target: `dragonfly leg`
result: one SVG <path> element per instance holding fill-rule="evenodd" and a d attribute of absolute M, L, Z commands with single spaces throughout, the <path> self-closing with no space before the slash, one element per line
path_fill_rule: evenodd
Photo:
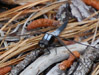
<path fill-rule="evenodd" d="M 57 55 L 57 52 L 56 43 L 54 43 L 53 42 L 52 47 L 55 48 L 55 52 Z"/>
<path fill-rule="evenodd" d="M 39 54 L 43 54 L 44 52 L 39 48 L 37 48 L 33 51 L 35 52 L 35 56 L 38 56 L 37 52 L 38 53 L 38 49 L 40 53 Z"/>
<path fill-rule="evenodd" d="M 56 38 L 60 43 L 62 45 L 73 55 L 76 59 L 78 59 L 71 51 L 64 43 L 59 37 L 56 37 Z"/>
<path fill-rule="evenodd" d="M 55 48 L 55 52 L 57 56 L 57 48 Z"/>
<path fill-rule="evenodd" d="M 49 49 L 49 47 L 43 51 L 45 51 L 45 54 L 43 55 L 49 55 L 51 53 Z"/>

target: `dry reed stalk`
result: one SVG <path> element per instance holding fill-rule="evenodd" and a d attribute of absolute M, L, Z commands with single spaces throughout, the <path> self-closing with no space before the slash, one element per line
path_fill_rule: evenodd
<path fill-rule="evenodd" d="M 75 22 L 77 20 L 74 18 L 72 19 L 71 20 L 70 18 L 69 23 Z"/>
<path fill-rule="evenodd" d="M 88 41 L 92 39 L 94 35 L 91 36 L 86 39 L 82 40 L 82 42 L 84 42 Z M 99 32 L 97 32 L 96 37 L 99 37 Z"/>
<path fill-rule="evenodd" d="M 58 7 L 66 2 L 67 1 L 63 1 L 61 2 L 57 2 L 53 3 L 48 6 L 45 6 L 42 10 L 37 13 L 32 17 L 31 18 L 30 20 L 32 20 L 48 12 L 51 10 L 56 8 L 57 7 Z M 21 25 L 24 24 L 27 19 L 26 19 L 18 23 L 16 23 L 16 24 L 11 27 L 14 28 L 19 24 Z"/>
<path fill-rule="evenodd" d="M 87 27 L 89 27 L 87 26 L 91 24 L 84 24 L 86 25 L 78 26 L 80 25 L 72 27 L 67 27 L 66 31 L 67 30 L 66 32 L 61 32 L 64 33 L 70 33 L 74 31 L 79 31 L 81 27 L 83 30 L 83 28 Z"/>
<path fill-rule="evenodd" d="M 28 3 L 38 1 L 36 0 L 16 0 L 15 2 L 18 4 L 22 5 Z M 42 3 L 42 4 L 46 4 L 44 3 L 46 2 Z M 51 2 L 51 1 L 50 0 L 50 2 Z"/>
<path fill-rule="evenodd" d="M 88 23 L 92 22 L 90 23 L 95 22 L 97 22 L 99 19 L 94 19 L 96 20 L 91 20 L 78 22 L 70 23 L 68 24 L 72 26 L 73 25 L 79 25 Z"/>
<path fill-rule="evenodd" d="M 61 33 L 64 34 L 66 33 L 71 34 L 73 32 L 78 32 L 78 31 L 87 27 L 92 26 L 92 23 L 94 23 L 94 21 L 91 21 L 91 24 L 90 22 L 86 24 L 82 25 L 76 24 L 74 22 L 74 25 L 70 24 L 68 24 L 68 27 L 64 29 L 65 30 Z"/>
<path fill-rule="evenodd" d="M 82 24 L 91 23 L 97 21 L 99 19 L 94 19 L 96 20 L 92 20 L 80 22 L 68 23 L 68 24 L 69 27 L 67 28 L 72 27 Z M 15 24 L 10 27 L 15 28 L 18 23 Z M 5 28 L 5 30 L 8 30 L 8 28 Z M 20 23 L 20 22 L 19 21 L 19 23 Z M 23 23 L 22 22 L 22 24 L 23 24 Z"/>
<path fill-rule="evenodd" d="M 30 9 L 23 10 L 19 17 L 15 18 L 17 19 L 24 15 L 25 15 L 29 13 L 37 12 L 43 9 L 44 8 L 41 8 L 37 9 L 32 9 L 34 10 Z M 12 14 L 7 16 L 8 17 L 0 18 L 0 21 L 6 20 L 11 18 L 15 15 L 19 13 L 20 12 L 16 12 Z"/>
<path fill-rule="evenodd" d="M 43 9 L 44 8 L 41 8 L 37 9 L 29 9 L 23 10 L 22 15 L 30 13 L 37 12 Z M 18 12 L 14 13 L 17 14 L 17 13 Z"/>
<path fill-rule="evenodd" d="M 68 27 L 64 29 L 64 31 L 60 34 L 68 34 L 73 35 L 71 33 L 75 34 L 76 33 L 84 32 L 92 29 L 98 24 L 96 23 L 92 24 L 86 24 L 82 26 L 75 26 L 68 29 Z"/>
<path fill-rule="evenodd" d="M 29 39 L 27 39 L 28 41 L 25 44 L 24 41 L 23 42 L 22 41 L 20 45 L 17 46 L 17 47 L 14 47 L 3 54 L 0 57 L 2 60 L 0 61 L 1 64 L 3 62 L 9 59 L 10 58 L 20 53 L 23 51 L 31 47 L 35 46 L 36 45 L 37 45 L 39 40 L 41 40 L 41 38 L 39 38 L 39 37 L 42 37 L 40 36 L 38 37 L 38 39 L 35 38 L 32 38 L 33 39 L 29 38 Z M 18 46 L 20 46 L 20 48 Z M 34 39 L 35 39 L 35 40 Z M 26 41 L 26 40 L 25 41 Z M 35 42 L 35 43 L 34 42 Z M 22 45 L 21 45 L 22 44 Z M 13 52 L 14 51 L 14 52 Z M 3 58 L 3 59 L 2 58 Z"/>
<path fill-rule="evenodd" d="M 91 21 L 80 22 L 76 23 L 78 22 L 70 23 L 68 24 L 67 28 L 63 29 L 66 30 L 61 33 L 62 34 L 68 33 L 80 30 L 89 26 L 89 25 L 93 25 L 91 24 L 95 22 L 99 19 Z M 85 24 L 81 26 L 80 24 Z M 80 26 L 79 27 L 79 25 L 80 25 Z"/>
<path fill-rule="evenodd" d="M 83 32 L 73 35 L 70 37 L 63 34 L 61 34 L 62 37 L 71 38 L 75 38 L 73 37 L 77 36 L 81 37 L 86 36 L 94 34 L 92 32 L 84 33 Z"/>
<path fill-rule="evenodd" d="M 2 51 L 1 53 L 0 51 L 0 55 L 6 52 L 7 51 Z"/>
<path fill-rule="evenodd" d="M 94 13 L 88 17 L 89 18 L 84 19 L 84 21 L 89 19 L 92 18 L 92 17 L 97 15 L 98 13 L 99 15 L 99 11 L 98 11 Z"/>
<path fill-rule="evenodd" d="M 86 31 L 81 31 L 83 32 L 80 31 L 78 32 L 76 32 L 68 34 L 64 34 L 60 35 L 61 37 L 72 38 L 76 35 L 80 34 L 81 33 Z"/>
<path fill-rule="evenodd" d="M 31 47 L 30 44 L 32 44 L 32 46 L 34 46 L 33 42 L 35 42 L 35 45 L 37 45 L 38 43 L 37 43 L 41 38 L 42 35 L 36 37 L 33 37 L 33 38 L 29 38 L 29 40 L 28 40 L 26 45 L 28 47 L 24 48 L 24 45 L 21 46 L 21 49 L 19 47 L 20 51 L 17 50 L 17 52 L 16 51 L 8 55 L 7 57 L 6 57 L 2 60 L 3 63 L 4 61 L 8 60 L 10 58 L 19 53 L 25 49 L 27 49 L 27 48 Z M 78 33 L 78 32 L 81 33 L 81 32 L 85 32 L 87 29 L 90 30 L 90 29 L 93 29 L 95 27 L 95 24 L 97 24 L 96 22 L 94 25 L 93 24 L 88 26 L 83 26 L 79 28 L 79 31 L 77 32 Z M 74 30 L 72 34 L 69 34 L 68 37 L 69 35 L 73 35 L 74 34 Z M 64 34 L 64 35 L 67 35 L 67 34 Z M 81 30 L 81 28 L 83 29 Z M 34 40 L 34 39 L 36 39 Z M 83 28 L 82 27 L 83 27 Z M 88 28 L 89 28 L 89 29 Z M 67 30 L 66 30 L 67 31 Z M 62 36 L 62 35 L 61 35 Z M 30 44 L 29 44 L 30 43 Z M 29 45 L 28 44 L 29 44 Z"/>
<path fill-rule="evenodd" d="M 28 52 L 26 51 L 31 51 L 37 48 L 38 46 L 39 45 L 34 45 L 30 47 L 24 50 L 23 49 L 21 53 Z M 20 53 L 19 52 L 19 54 L 20 54 Z M 18 54 L 17 53 L 17 55 L 18 55 Z"/>
<path fill-rule="evenodd" d="M 9 19 L 9 17 L 3 17 L 5 18 L 0 18 L 0 21 L 3 21 Z"/>
<path fill-rule="evenodd" d="M 2 41 L 1 42 L 0 47 L 1 47 L 5 40 L 11 29 L 11 26 L 6 33 Z M 7 46 L 7 48 L 8 48 L 8 47 Z"/>
<path fill-rule="evenodd" d="M 86 32 L 88 33 L 81 33 L 77 35 L 81 37 L 86 36 L 94 34 L 91 32 Z"/>
<path fill-rule="evenodd" d="M 0 55 L 0 61 L 2 59 L 9 54 L 17 49 L 25 43 L 28 41 L 26 40 L 25 40 L 21 43 L 20 44 L 21 40 L 20 42 L 16 44 L 17 45 L 6 52 L 4 54 Z"/>
<path fill-rule="evenodd" d="M 37 2 L 33 2 L 20 6 L 19 6 L 10 10 L 6 11 L 2 13 L 0 13 L 0 18 L 5 17 L 8 15 L 13 14 L 15 12 L 20 11 L 27 8 L 30 8 L 38 4 L 43 3 L 48 1 L 50 0 L 42 0 L 44 1 L 40 0 L 35 1 Z"/>
<path fill-rule="evenodd" d="M 24 50 L 34 46 L 34 45 L 37 45 L 39 40 L 42 38 L 43 35 L 39 35 L 40 36 L 32 37 L 32 38 L 29 38 L 25 44 L 22 44 L 19 49 L 18 48 L 14 48 L 15 52 L 11 51 L 8 56 L 5 56 L 5 58 L 3 60 L 0 61 L 3 62 L 16 55 L 22 52 L 22 51 L 24 51 Z M 88 24 L 85 24 L 85 26 L 81 26 L 81 27 L 77 28 L 79 30 L 76 32 L 76 35 L 78 33 L 78 34 L 82 32 L 84 32 L 87 31 L 96 27 L 96 25 L 97 23 L 94 23 L 94 24 L 88 25 Z M 66 29 L 63 31 L 64 32 L 66 31 L 66 33 L 64 33 L 63 35 L 68 36 L 68 37 L 74 36 L 74 34 L 70 34 L 68 35 L 67 30 Z M 7 52 L 3 54 L 6 54 Z M 81 28 L 83 29 L 81 30 Z M 23 41 L 21 43 L 23 43 Z M 35 44 L 33 44 L 35 42 Z M 62 36 L 62 33 L 61 36 Z M 31 46 L 32 43 L 32 46 Z M 74 29 L 74 28 L 73 28 Z M 73 32 L 74 33 L 74 32 Z M 67 33 L 67 34 L 66 33 Z M 25 47 L 24 46 L 25 46 Z"/>
<path fill-rule="evenodd" d="M 35 42 L 41 40 L 41 38 L 43 35 L 44 34 L 31 38 L 29 38 L 28 42 L 27 40 L 27 44 L 30 43 L 37 43 Z"/>
<path fill-rule="evenodd" d="M 0 52 L 1 51 L 7 48 L 9 49 L 15 46 L 17 43 L 13 44 L 12 44 L 7 47 L 0 48 Z"/>
<path fill-rule="evenodd" d="M 85 27 L 85 28 L 80 30 L 79 32 L 82 31 L 86 31 L 87 29 L 90 30 L 96 28 L 97 23 L 95 23 L 87 27 Z M 99 27 L 99 26 L 98 25 L 98 27 Z"/>
<path fill-rule="evenodd" d="M 56 0 L 49 0 L 52 2 L 58 1 Z"/>
<path fill-rule="evenodd" d="M 51 19 L 52 18 L 52 14 L 48 12 L 47 14 L 49 19 Z"/>
<path fill-rule="evenodd" d="M 93 44 L 96 38 L 96 36 L 98 29 L 99 24 L 99 20 L 98 20 L 94 33 L 93 38 L 91 44 Z"/>
<path fill-rule="evenodd" d="M 68 1 L 63 1 L 59 2 L 55 2 L 49 5 L 44 7 L 44 9 L 40 11 L 31 18 L 31 20 L 36 18 L 50 11 L 51 10 L 56 8 L 67 2 Z"/>
<path fill-rule="evenodd" d="M 20 58 L 12 59 L 9 61 L 8 62 L 7 60 L 14 56 L 18 55 L 19 54 L 28 50 L 31 50 L 32 47 L 36 47 L 34 46 L 37 45 L 40 39 L 41 40 L 43 36 L 44 35 L 40 35 L 38 36 L 27 39 L 28 40 L 24 43 L 25 40 L 24 40 L 19 43 L 17 43 L 14 45 L 8 46 L 8 48 L 12 48 L 4 52 L 3 51 L 1 56 L 0 54 L 0 67 L 3 67 L 7 65 L 11 65 L 17 63 L 15 62 L 20 61 L 24 59 L 24 57 Z M 96 27 L 96 23 L 99 19 L 92 20 L 88 20 L 89 18 L 97 14 L 94 14 L 92 15 L 86 19 L 84 19 L 88 21 L 77 22 L 71 23 L 69 23 L 67 28 L 65 28 L 65 29 L 61 34 L 60 36 L 68 38 L 73 37 L 76 35 L 78 35 L 78 34 L 81 36 L 93 34 L 91 33 L 86 34 L 88 33 L 85 34 L 83 32 L 88 31 L 95 28 Z M 39 11 L 36 15 L 31 18 L 31 20 L 32 20 L 43 14 L 44 14 L 53 9 L 55 9 L 55 7 L 57 7 L 61 5 L 62 3 L 54 5 L 53 4 L 49 6 L 47 6 L 41 10 L 37 10 Z M 89 38 L 84 40 L 84 41 L 88 41 L 92 39 L 93 36 L 89 37 Z M 11 27 L 15 28 L 17 25 L 17 23 L 11 26 Z M 25 21 L 26 20 L 19 22 L 19 23 L 23 24 Z M 47 30 L 46 27 L 45 29 L 41 29 L 41 31 Z M 97 32 L 96 36 L 99 36 L 99 33 Z M 78 26 L 81 24 L 85 24 L 82 26 Z M 24 13 L 29 13 L 27 12 L 24 10 L 22 11 L 25 11 Z M 6 26 L 3 30 L 7 29 L 7 28 Z M 18 45 L 17 48 L 15 45 Z M 84 34 L 81 34 L 79 33 L 83 33 Z M 41 12 L 44 11 L 46 12 Z M 22 14 L 22 13 L 24 12 L 20 13 Z M 6 63 L 5 61 L 6 61 L 7 61 Z M 91 23 L 93 24 L 90 24 Z M 48 29 L 49 31 L 49 28 Z"/>
<path fill-rule="evenodd" d="M 42 36 L 38 36 L 38 38 L 39 39 L 36 39 L 37 37 L 31 38 L 33 39 L 30 38 L 23 41 L 19 44 L 20 43 L 15 44 L 18 45 L 14 47 L 9 50 L 8 50 L 3 54 L 0 56 L 0 59 L 2 59 L 2 57 L 4 61 L 6 57 L 10 57 L 9 58 L 14 55 L 20 53 L 26 49 L 27 49 L 35 45 L 37 45 L 39 40 L 41 40 L 41 38 L 39 38 L 40 37 Z M 1 60 L 0 62 L 2 62 Z M 34 39 L 35 39 L 35 40 L 34 41 Z M 35 43 L 34 44 L 34 42 L 35 42 Z"/>
<path fill-rule="evenodd" d="M 22 45 L 20 50 L 20 47 L 18 52 L 18 50 L 10 54 L 4 58 L 1 62 L 3 62 L 16 55 L 17 54 L 18 54 L 22 51 L 26 49 L 33 46 L 38 44 L 38 41 L 42 38 L 37 37 L 39 38 L 35 37 L 30 39 L 29 39 L 27 43 L 30 43 L 29 45 L 26 44 L 27 47 L 24 48 L 24 44 L 23 47 Z M 36 40 L 33 39 L 36 38 Z M 35 42 L 35 44 L 32 43 Z M 31 44 L 33 45 L 31 46 L 30 44 Z"/>
<path fill-rule="evenodd" d="M 4 30 L 5 27 L 9 25 L 12 21 L 16 19 L 16 17 L 17 17 L 23 12 L 20 12 L 16 15 L 5 24 L 1 29 L 2 30 Z"/>
<path fill-rule="evenodd" d="M 14 44 L 12 44 L 8 46 L 9 50 L 13 47 L 14 47 L 20 43 L 18 42 Z M 38 36 L 36 37 L 32 37 L 35 39 L 42 37 L 43 36 Z M 0 50 L 3 50 L 7 48 L 5 46 L 4 48 L 0 48 Z M 30 40 L 32 38 L 29 38 L 30 42 L 31 41 L 34 39 Z M 48 31 L 50 28 L 47 28 Z M 45 31 L 47 30 L 45 29 L 44 29 Z M 35 42 L 35 41 L 36 40 L 32 41 Z M 8 50 L 7 49 L 7 51 L 8 51 Z"/>
<path fill-rule="evenodd" d="M 73 26 L 70 28 L 75 30 L 76 29 L 77 30 L 81 30 L 81 27 L 83 29 L 87 27 L 88 28 L 90 26 L 94 26 L 92 25 L 88 24 L 90 25 L 86 24 L 82 26 L 81 26 L 76 27 L 78 26 L 74 27 L 76 26 L 73 27 Z M 68 26 L 66 29 L 67 30 L 65 30 L 61 33 L 64 33 L 66 31 L 66 34 L 68 29 L 69 31 L 68 32 L 71 30 L 67 28 L 69 28 Z M 43 29 L 42 28 L 42 30 L 43 30 Z"/>
<path fill-rule="evenodd" d="M 30 44 L 32 45 L 28 44 L 30 45 L 26 44 L 22 46 L 22 47 L 15 51 L 11 53 L 5 57 L 0 61 L 0 63 L 2 63 L 6 61 L 10 58 L 19 54 L 23 51 L 35 45 L 37 45 L 37 43 L 33 43 L 35 44 Z"/>
<path fill-rule="evenodd" d="M 50 14 L 48 13 L 52 14 L 56 14 L 56 11 L 52 10 L 47 13 Z"/>
<path fill-rule="evenodd" d="M 22 60 L 26 57 L 26 55 L 30 54 L 28 53 L 26 54 L 25 54 L 22 56 L 18 58 L 13 59 L 6 62 L 0 64 L 0 68 L 7 66 L 14 65 L 21 61 Z"/>
<path fill-rule="evenodd" d="M 38 0 L 17 0 L 16 2 L 21 5 L 28 3 L 34 2 Z M 40 4 L 46 4 L 44 3 L 46 2 L 42 3 Z"/>
<path fill-rule="evenodd" d="M 89 27 L 90 23 L 89 25 L 87 24 L 86 24 L 82 26 L 68 26 L 66 29 L 66 33 L 68 33 L 69 33 L 71 29 L 73 30 L 74 28 L 74 32 L 75 31 L 86 28 L 87 27 Z M 65 33 L 64 31 L 61 33 Z M 44 30 L 43 28 L 42 31 Z M 93 20 L 92 22 L 94 22 Z M 45 30 L 46 30 L 46 29 L 45 28 Z M 68 31 L 69 32 L 67 32 L 67 31 Z"/>
<path fill-rule="evenodd" d="M 29 54 L 28 52 L 27 54 L 25 54 L 22 56 L 21 57 L 12 59 L 6 62 L 0 63 L 0 68 L 3 67 L 7 66 L 8 65 L 14 65 L 18 63 L 25 58 L 25 56 Z M 32 48 L 25 50 L 21 52 L 21 53 L 29 51 L 32 49 L 33 50 L 35 48 Z"/>
<path fill-rule="evenodd" d="M 96 72 L 99 71 L 99 64 L 92 73 L 91 75 L 97 75 Z M 99 75 L 99 72 L 98 73 Z"/>

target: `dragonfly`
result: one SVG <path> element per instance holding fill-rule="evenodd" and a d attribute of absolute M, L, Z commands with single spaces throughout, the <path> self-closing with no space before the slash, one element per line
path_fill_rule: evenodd
<path fill-rule="evenodd" d="M 70 15 L 70 11 L 71 12 L 69 8 L 70 8 L 69 3 L 67 3 L 66 6 L 66 13 L 67 11 L 65 21 L 59 28 L 58 27 L 55 31 L 51 32 L 46 32 L 42 39 L 43 40 L 40 40 L 38 44 L 40 48 L 43 48 L 44 50 L 44 48 L 50 53 L 49 47 L 54 43 L 55 39 L 57 39 L 61 45 L 65 46 L 66 49 L 77 59 L 77 58 L 68 48 L 64 43 L 59 37 L 60 33 L 66 28 L 69 20 Z M 56 51 L 56 53 L 57 53 L 57 52 Z"/>
<path fill-rule="evenodd" d="M 60 38 L 61 38 L 71 41 L 71 40 L 66 38 L 60 37 L 59 38 L 60 33 L 65 29 L 63 28 L 66 28 L 68 23 L 69 17 L 67 13 L 67 17 L 65 22 L 63 23 L 65 24 L 63 24 L 57 29 L 53 32 L 49 33 L 51 32 L 43 33 L 44 34 L 45 34 L 42 39 L 42 40 L 39 41 L 38 44 L 40 48 L 43 48 L 48 49 L 49 53 L 50 52 L 48 48 L 50 46 L 52 45 L 50 44 L 53 44 L 56 38 L 59 42 L 59 43 L 65 47 L 76 59 L 77 60 L 78 60 L 80 59 L 76 57 L 71 51 L 64 43 Z M 80 44 L 84 45 L 86 45 L 79 42 L 73 41 L 72 39 L 72 41 Z M 87 45 L 85 46 L 89 46 L 91 45 Z M 68 10 L 67 11 L 68 13 Z M 41 33 L 42 33 L 42 32 L 41 31 Z M 24 35 L 23 34 L 23 36 L 24 36 Z"/>
<path fill-rule="evenodd" d="M 55 31 L 50 33 L 50 32 L 48 32 L 46 33 L 46 31 L 45 32 L 38 31 L 39 33 L 37 33 L 36 32 L 31 34 L 25 34 L 25 35 L 17 35 L 17 37 L 12 36 L 12 37 L 6 37 L 6 39 L 5 40 L 9 39 L 7 40 L 18 41 L 21 36 L 34 35 L 38 34 L 39 35 L 39 34 L 45 34 L 44 37 L 42 38 L 42 40 L 40 40 L 38 44 L 41 48 L 47 48 L 52 45 L 51 44 L 53 44 L 56 38 L 61 43 L 61 45 L 64 45 L 65 46 L 65 45 L 60 38 L 63 38 L 64 40 L 72 41 L 76 43 L 78 43 L 86 46 L 89 46 L 89 45 L 86 45 L 79 42 L 65 38 L 62 37 L 59 37 L 60 33 L 64 30 L 64 28 L 66 28 L 70 15 L 71 10 L 70 10 L 69 4 L 67 3 L 67 8 L 66 11 L 67 12 L 66 15 L 67 16 L 63 25 L 60 26 L 58 29 L 56 29 Z M 70 53 L 73 53 L 66 47 Z M 1 37 L 0 38 L 2 39 L 2 38 L 5 38 L 3 36 Z M 18 38 L 18 37 L 20 37 Z M 49 51 L 49 50 L 48 51 Z"/>
<path fill-rule="evenodd" d="M 69 18 L 68 14 L 69 12 L 68 8 L 67 10 L 67 14 L 66 15 L 67 17 L 65 21 L 59 28 L 52 32 L 46 32 L 42 39 L 43 40 L 40 40 L 38 44 L 40 47 L 41 48 L 45 48 L 49 53 L 50 55 L 50 51 L 48 47 L 49 47 L 54 43 L 55 39 L 57 39 L 59 43 L 65 47 L 75 58 L 77 60 L 77 64 L 75 68 L 76 70 L 77 68 L 77 67 L 81 59 L 80 59 L 73 54 L 72 52 L 60 38 L 63 38 L 58 36 L 60 35 L 60 34 L 67 26 Z M 91 45 L 86 45 L 79 42 L 74 41 L 72 41 L 86 46 L 90 46 Z M 64 38 L 63 39 L 70 41 L 72 40 Z M 86 67 L 82 62 L 81 62 L 84 67 Z M 94 47 L 94 48 L 96 47 L 92 46 L 90 47 Z M 56 53 L 57 53 L 57 52 L 56 51 Z"/>

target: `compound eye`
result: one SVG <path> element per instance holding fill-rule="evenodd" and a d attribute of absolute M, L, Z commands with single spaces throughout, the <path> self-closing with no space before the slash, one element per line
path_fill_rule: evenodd
<path fill-rule="evenodd" d="M 44 42 L 42 39 L 39 43 L 39 45 L 42 49 L 43 48 L 45 47 Z"/>
<path fill-rule="evenodd" d="M 40 44 L 40 47 L 43 48 L 46 46 L 44 44 Z"/>

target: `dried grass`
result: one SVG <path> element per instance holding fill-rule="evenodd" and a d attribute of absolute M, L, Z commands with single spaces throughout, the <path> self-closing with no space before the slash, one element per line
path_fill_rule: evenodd
<path fill-rule="evenodd" d="M 26 15 L 30 13 L 36 12 L 36 14 L 31 17 L 29 21 L 33 20 L 38 17 L 42 15 L 50 13 L 52 14 L 54 14 L 50 12 L 54 9 L 55 10 L 60 6 L 66 2 L 67 1 L 55 2 L 49 5 L 43 6 L 41 8 L 37 9 L 30 9 L 34 6 L 38 4 L 50 1 L 51 0 L 36 0 L 35 2 L 26 4 L 21 6 L 19 6 L 10 10 L 6 11 L 2 13 L 0 13 L 0 21 L 3 20 L 9 20 L 8 22 L 4 24 L 4 25 L 1 29 L 1 30 L 6 32 L 5 37 L 3 40 L 2 39 L 1 46 L 4 42 L 4 40 L 5 38 L 6 40 L 6 36 L 10 34 L 8 33 L 13 30 L 12 29 L 16 28 L 18 24 L 22 25 L 26 22 L 27 18 L 26 17 L 23 21 L 19 21 L 18 23 L 13 24 L 11 23 L 12 21 L 17 19 L 21 16 L 25 14 Z M 40 34 L 40 35 L 25 39 L 20 40 L 19 42 L 14 42 L 16 43 L 8 46 L 9 47 L 4 47 L 0 48 L 0 68 L 3 67 L 10 65 L 17 64 L 17 62 L 18 62 L 24 59 L 27 54 L 22 56 L 19 58 L 9 59 L 11 58 L 22 53 L 23 52 L 30 51 L 35 48 L 38 44 L 38 43 L 42 38 L 44 34 Z M 97 29 L 99 28 L 99 24 L 98 21 L 99 19 L 98 19 L 92 20 L 87 20 L 90 18 L 93 16 L 94 16 L 99 13 L 99 11 L 93 14 L 92 15 L 81 22 L 78 22 L 74 19 L 70 20 L 70 24 L 69 22 L 68 25 L 60 35 L 62 37 L 68 38 L 72 38 L 76 36 L 80 36 L 79 37 L 91 35 L 91 36 L 86 39 L 82 40 L 83 41 L 88 41 L 94 38 L 92 36 L 97 37 L 93 39 L 97 39 L 98 36 L 99 38 L 99 30 L 96 31 L 98 32 L 94 35 L 93 34 L 95 33 L 91 32 L 87 32 L 90 31 L 95 30 L 96 26 L 97 28 Z M 38 30 L 40 31 L 46 31 L 50 29 L 51 28 L 45 28 L 43 29 Z M 5 49 L 8 48 L 8 50 L 4 51 L 4 49 Z M 52 30 L 48 31 L 50 32 L 54 31 Z M 12 15 L 12 16 L 9 15 L 13 14 Z M 55 15 L 55 12 L 54 13 Z M 9 19 L 10 18 L 12 19 Z"/>

